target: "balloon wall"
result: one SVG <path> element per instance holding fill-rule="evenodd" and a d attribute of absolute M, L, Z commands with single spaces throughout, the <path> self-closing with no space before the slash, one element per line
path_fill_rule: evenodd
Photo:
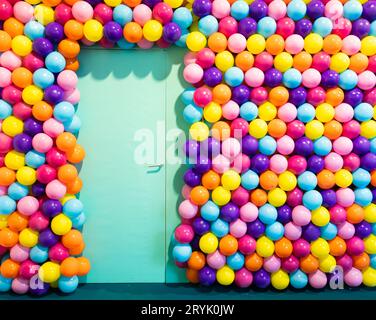
<path fill-rule="evenodd" d="M 82 255 L 85 245 L 81 232 L 85 219 L 84 206 L 77 197 L 83 185 L 76 166 L 84 159 L 85 151 L 76 138 L 82 122 L 75 113 L 81 96 L 77 88 L 80 47 L 98 44 L 106 48 L 117 46 L 123 49 L 178 46 L 188 48 L 183 75 L 190 86 L 182 95 L 184 119 L 190 124 L 189 135 L 183 150 L 190 165 L 184 176 L 183 199 L 179 207 L 182 224 L 176 228 L 172 241 L 172 254 L 178 267 L 185 268 L 188 281 L 208 286 L 215 284 L 265 288 L 271 286 L 280 290 L 287 288 L 325 287 L 336 270 L 342 274 L 347 286 L 376 286 L 376 75 L 376 1 L 302 0 L 188 0 L 90 0 L 86 1 L 66 0 L 0 0 L 0 255 L 0 292 L 40 295 L 55 287 L 67 294 L 76 289 L 82 276 L 89 272 L 91 263 Z"/>

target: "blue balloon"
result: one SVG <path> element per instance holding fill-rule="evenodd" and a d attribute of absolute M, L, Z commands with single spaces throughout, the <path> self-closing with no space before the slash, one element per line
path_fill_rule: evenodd
<path fill-rule="evenodd" d="M 183 116 L 186 122 L 190 124 L 192 124 L 201 120 L 203 115 L 203 108 L 198 107 L 192 104 L 190 104 L 186 106 L 183 111 Z"/>
<path fill-rule="evenodd" d="M 337 234 L 338 230 L 336 225 L 332 223 L 329 222 L 328 224 L 320 228 L 321 236 L 323 239 L 327 240 L 331 240 L 335 238 Z"/>
<path fill-rule="evenodd" d="M 188 244 L 177 244 L 173 249 L 172 254 L 175 260 L 181 263 L 188 261 L 191 256 L 192 252 L 192 249 L 190 245 Z"/>
<path fill-rule="evenodd" d="M 352 70 L 348 69 L 341 73 L 340 72 L 339 79 L 339 85 L 342 89 L 346 90 L 350 90 L 354 88 L 357 84 L 358 80 L 357 74 Z"/>
<path fill-rule="evenodd" d="M 79 283 L 79 280 L 77 276 L 69 277 L 61 276 L 58 281 L 58 288 L 64 293 L 70 293 L 74 292 L 77 288 Z"/>
<path fill-rule="evenodd" d="M 313 32 L 318 34 L 323 37 L 325 37 L 330 34 L 333 28 L 333 24 L 331 20 L 331 19 L 324 17 L 320 17 L 314 21 L 312 29 Z"/>
<path fill-rule="evenodd" d="M 259 215 L 258 217 L 261 222 L 267 225 L 269 225 L 275 222 L 276 221 L 278 216 L 277 209 L 273 206 L 268 203 L 266 203 L 266 204 L 260 207 L 259 210 Z"/>
<path fill-rule="evenodd" d="M 66 65 L 66 61 L 63 55 L 58 52 L 54 51 L 54 52 L 49 53 L 45 59 L 45 64 L 48 70 L 54 73 L 59 73 L 64 70 L 64 69 Z"/>
<path fill-rule="evenodd" d="M 33 80 L 34 84 L 43 89 L 44 89 L 50 86 L 54 83 L 55 79 L 54 75 L 52 72 L 45 68 L 40 68 L 33 73 Z"/>
<path fill-rule="evenodd" d="M 267 237 L 273 241 L 277 241 L 281 239 L 283 237 L 284 233 L 284 226 L 279 222 L 277 221 L 267 226 L 265 232 Z"/>
<path fill-rule="evenodd" d="M 288 88 L 292 89 L 296 88 L 300 85 L 302 80 L 302 76 L 300 72 L 296 69 L 295 68 L 291 68 L 287 70 L 283 75 L 282 81 L 284 85 Z"/>
<path fill-rule="evenodd" d="M 248 190 L 252 190 L 256 188 L 258 186 L 259 182 L 259 177 L 254 171 L 250 170 L 249 170 L 242 174 L 241 179 L 241 183 L 242 187 Z"/>
<path fill-rule="evenodd" d="M 30 253 L 30 258 L 33 262 L 37 263 L 41 263 L 45 262 L 48 258 L 48 248 L 46 247 L 44 247 L 38 244 L 38 245 L 35 246 L 31 248 Z"/>
<path fill-rule="evenodd" d="M 190 27 L 193 21 L 193 18 L 191 13 L 190 10 L 184 7 L 179 7 L 174 11 L 172 21 L 178 24 L 182 29 L 186 29 Z"/>
<path fill-rule="evenodd" d="M 78 199 L 69 199 L 63 206 L 63 213 L 70 218 L 74 218 L 80 215 L 83 211 L 84 207 L 83 208 L 83 203 Z"/>
<path fill-rule="evenodd" d="M 354 115 L 355 119 L 361 122 L 367 121 L 372 119 L 374 115 L 373 107 L 368 103 L 361 103 L 355 107 L 354 110 Z"/>
<path fill-rule="evenodd" d="M 370 266 L 375 269 L 376 267 L 376 254 L 372 254 L 371 256 L 370 254 Z"/>
<path fill-rule="evenodd" d="M 315 189 L 315 188 L 317 185 L 317 178 L 315 174 L 309 171 L 306 171 L 304 172 L 298 176 L 298 185 L 302 190 L 307 191 Z"/>
<path fill-rule="evenodd" d="M 200 210 L 201 216 L 204 219 L 211 222 L 212 221 L 214 221 L 218 219 L 220 213 L 220 209 L 219 208 L 213 201 L 209 200 L 202 206 Z"/>
<path fill-rule="evenodd" d="M 74 114 L 72 119 L 63 123 L 65 131 L 69 132 L 73 134 L 77 134 L 79 131 L 81 127 L 82 123 L 80 118 L 75 114 Z"/>
<path fill-rule="evenodd" d="M 232 269 L 236 271 L 236 270 L 240 270 L 244 265 L 245 258 L 244 257 L 241 253 L 237 252 L 236 253 L 227 257 L 226 261 L 228 266 Z"/>
<path fill-rule="evenodd" d="M 121 40 L 117 41 L 117 45 L 122 49 L 125 49 L 126 50 L 134 48 L 136 44 L 134 43 L 128 42 L 128 41 L 124 39 L 119 39 Z"/>
<path fill-rule="evenodd" d="M 371 180 L 371 176 L 369 172 L 362 168 L 358 168 L 358 169 L 353 172 L 352 171 L 353 179 L 353 184 L 358 188 L 365 188 L 369 184 Z"/>
<path fill-rule="evenodd" d="M 238 86 L 243 82 L 244 78 L 244 74 L 242 70 L 240 68 L 236 67 L 231 67 L 225 72 L 224 77 L 225 81 L 229 86 L 234 87 Z"/>
<path fill-rule="evenodd" d="M 133 12 L 131 8 L 126 5 L 122 4 L 120 4 L 113 9 L 113 20 L 120 24 L 123 28 L 128 22 L 131 22 L 133 17 Z"/>
<path fill-rule="evenodd" d="M 366 206 L 370 204 L 371 204 L 373 197 L 371 190 L 368 188 L 357 188 L 359 189 L 355 189 L 354 194 L 355 192 L 355 203 L 356 203 L 361 206 Z"/>
<path fill-rule="evenodd" d="M 10 290 L 11 288 L 12 280 L 14 279 L 8 278 L 6 278 L 1 275 L 0 276 L 0 292 L 6 292 Z"/>
<path fill-rule="evenodd" d="M 370 28 L 369 35 L 372 36 L 376 36 L 376 20 L 372 22 L 370 26 Z"/>
<path fill-rule="evenodd" d="M 296 289 L 301 289 L 307 286 L 308 282 L 308 276 L 304 272 L 299 269 L 290 274 L 290 285 Z"/>
<path fill-rule="evenodd" d="M 186 40 L 190 32 L 186 29 L 182 29 L 181 32 L 181 36 L 178 41 L 175 42 L 175 45 L 179 47 L 185 48 L 187 47 L 186 44 Z M 183 8 L 179 8 L 178 10 L 181 9 Z"/>
<path fill-rule="evenodd" d="M 206 36 L 209 36 L 214 33 L 218 31 L 218 25 L 219 27 L 218 21 L 215 17 L 211 15 L 207 15 L 207 16 L 201 18 L 198 23 L 198 27 L 201 32 L 202 33 Z"/>
<path fill-rule="evenodd" d="M 311 190 L 304 193 L 302 201 L 303 201 L 303 205 L 309 209 L 310 210 L 315 210 L 319 208 L 322 204 L 323 200 L 322 196 L 320 192 L 316 190 Z"/>
<path fill-rule="evenodd" d="M 242 0 L 238 0 L 233 3 L 231 7 L 231 16 L 235 19 L 239 21 L 240 20 L 247 17 L 249 12 L 249 6 L 246 2 Z"/>
<path fill-rule="evenodd" d="M 276 22 L 273 18 L 269 17 L 264 17 L 258 21 L 257 28 L 257 32 L 263 36 L 265 38 L 267 38 L 274 34 L 275 34 L 277 26 Z"/>
<path fill-rule="evenodd" d="M 2 99 L 0 99 L 0 119 L 4 119 L 10 116 L 11 116 L 12 112 L 12 106 L 7 102 Z"/>
<path fill-rule="evenodd" d="M 220 238 L 221 238 L 228 234 L 229 232 L 229 224 L 225 221 L 221 219 L 217 219 L 211 223 L 211 232 L 216 236 Z"/>
<path fill-rule="evenodd" d="M 252 102 L 246 102 L 240 106 L 240 116 L 244 119 L 248 121 L 252 121 L 253 120 L 257 117 L 258 113 L 258 109 L 257 105 Z"/>
<path fill-rule="evenodd" d="M 315 114 L 316 114 L 314 106 L 308 103 L 303 103 L 305 104 L 300 105 L 297 110 L 297 117 L 301 122 L 306 123 L 313 120 L 315 118 Z"/>
<path fill-rule="evenodd" d="M 16 201 L 10 197 L 6 195 L 2 195 L 4 196 L 0 196 L 0 214 L 8 215 L 14 212 L 16 208 Z"/>
<path fill-rule="evenodd" d="M 25 162 L 28 166 L 33 168 L 37 168 L 45 163 L 46 160 L 45 155 L 45 154 L 38 152 L 34 150 L 30 150 L 32 151 L 27 152 L 25 156 Z"/>
<path fill-rule="evenodd" d="M 370 152 L 372 153 L 376 153 L 376 138 L 372 138 L 374 139 L 370 140 Z"/>
<path fill-rule="evenodd" d="M 75 109 L 73 105 L 70 103 L 66 101 L 63 101 L 55 105 L 53 112 L 54 117 L 59 121 L 64 122 L 72 120 L 75 113 Z"/>
<path fill-rule="evenodd" d="M 44 36 L 44 30 L 45 30 L 44 26 L 40 23 L 34 20 L 31 20 L 25 24 L 24 30 L 24 34 L 31 40 L 36 40 L 34 39 L 40 38 Z"/>
<path fill-rule="evenodd" d="M 272 137 L 267 135 L 265 136 L 259 140 L 259 151 L 263 154 L 268 156 L 274 154 L 277 148 L 277 143 L 275 139 Z"/>
<path fill-rule="evenodd" d="M 84 212 L 82 212 L 82 213 L 75 217 L 76 218 L 71 218 L 73 228 L 77 229 L 81 229 L 86 221 L 86 217 Z"/>
<path fill-rule="evenodd" d="M 326 137 L 324 136 L 314 141 L 314 153 L 320 156 L 325 156 L 329 154 L 331 152 L 332 148 L 332 142 Z"/>
<path fill-rule="evenodd" d="M 197 90 L 194 88 L 188 88 L 184 90 L 180 97 L 182 102 L 186 105 L 193 104 L 194 104 L 194 98 L 193 100 L 195 90 Z"/>
<path fill-rule="evenodd" d="M 349 0 L 351 1 L 346 2 L 343 7 L 344 11 L 343 12 L 343 16 L 351 21 L 353 21 L 358 19 L 361 17 L 363 10 L 362 4 L 358 1 L 354 0 Z"/>
<path fill-rule="evenodd" d="M 17 201 L 24 197 L 28 195 L 29 191 L 28 187 L 23 185 L 18 182 L 13 182 L 8 188 L 7 193 L 8 191 L 8 196 L 14 200 Z"/>
<path fill-rule="evenodd" d="M 294 0 L 290 2 L 287 7 L 287 14 L 291 19 L 295 21 L 300 20 L 305 16 L 307 9 L 306 4 L 301 0 Z"/>

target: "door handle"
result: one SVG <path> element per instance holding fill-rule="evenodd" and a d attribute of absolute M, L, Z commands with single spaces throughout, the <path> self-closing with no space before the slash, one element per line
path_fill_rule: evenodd
<path fill-rule="evenodd" d="M 152 169 L 153 168 L 160 168 L 164 165 L 161 163 L 159 164 L 145 164 L 147 167 Z"/>

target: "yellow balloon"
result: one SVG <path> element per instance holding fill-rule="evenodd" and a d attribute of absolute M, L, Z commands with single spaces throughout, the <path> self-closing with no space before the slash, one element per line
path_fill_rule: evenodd
<path fill-rule="evenodd" d="M 265 38 L 261 35 L 256 33 L 250 36 L 247 41 L 247 50 L 253 54 L 258 54 L 265 50 L 266 43 Z"/>
<path fill-rule="evenodd" d="M 240 185 L 241 181 L 241 178 L 239 174 L 234 170 L 229 170 L 225 172 L 224 172 L 221 178 L 221 182 L 223 187 L 228 190 L 233 190 L 237 189 Z"/>
<path fill-rule="evenodd" d="M 269 102 L 265 102 L 259 106 L 258 111 L 259 118 L 265 121 L 270 121 L 274 119 L 276 117 L 277 113 L 277 109 L 273 104 Z"/>
<path fill-rule="evenodd" d="M 289 171 L 285 171 L 279 175 L 279 185 L 281 189 L 285 191 L 289 191 L 293 190 L 296 186 L 297 184 L 297 180 L 296 175 Z"/>
<path fill-rule="evenodd" d="M 8 220 L 8 215 L 5 215 L 1 214 L 0 217 L 0 229 L 6 228 L 8 224 L 7 222 Z"/>
<path fill-rule="evenodd" d="M 38 273 L 38 276 L 43 282 L 47 283 L 51 283 L 59 279 L 60 275 L 60 265 L 57 263 L 49 261 L 40 266 Z"/>
<path fill-rule="evenodd" d="M 1 127 L 2 131 L 7 135 L 11 137 L 13 137 L 23 132 L 24 125 L 22 120 L 19 119 L 13 116 L 9 116 L 2 122 Z"/>
<path fill-rule="evenodd" d="M 55 14 L 53 9 L 52 8 L 48 6 L 43 4 L 38 4 L 34 9 L 34 16 L 37 21 L 43 25 L 46 25 L 54 21 Z"/>
<path fill-rule="evenodd" d="M 258 139 L 260 139 L 266 135 L 268 130 L 268 126 L 266 122 L 264 120 L 260 119 L 255 119 L 251 121 L 249 125 L 249 134 L 254 137 Z"/>
<path fill-rule="evenodd" d="M 204 48 L 205 48 L 207 41 L 205 35 L 198 31 L 194 31 L 187 35 L 186 43 L 188 48 L 188 49 L 195 52 L 199 51 Z"/>
<path fill-rule="evenodd" d="M 316 107 L 316 118 L 320 121 L 324 123 L 331 121 L 334 117 L 335 116 L 335 112 L 334 107 L 327 103 L 322 103 Z"/>
<path fill-rule="evenodd" d="M 376 236 L 374 234 L 370 234 L 369 236 L 363 239 L 365 247 L 365 252 L 369 254 L 376 254 Z"/>
<path fill-rule="evenodd" d="M 370 223 L 376 223 L 376 204 L 372 203 L 365 207 L 364 208 L 364 213 L 365 215 L 364 220 Z"/>
<path fill-rule="evenodd" d="M 282 52 L 275 56 L 274 61 L 274 67 L 279 70 L 279 71 L 284 72 L 291 68 L 293 65 L 293 58 L 290 54 L 286 52 Z"/>
<path fill-rule="evenodd" d="M 205 234 L 200 238 L 199 242 L 199 246 L 202 252 L 208 254 L 212 253 L 216 251 L 218 246 L 218 238 L 212 233 L 210 232 Z"/>
<path fill-rule="evenodd" d="M 25 186 L 29 186 L 33 184 L 36 180 L 36 172 L 33 168 L 26 166 L 22 166 L 24 167 L 19 168 L 16 174 L 16 178 L 19 183 L 25 185 Z"/>
<path fill-rule="evenodd" d="M 330 214 L 328 210 L 324 207 L 321 207 L 317 209 L 312 211 L 311 220 L 313 224 L 319 227 L 322 227 L 328 224 L 330 220 Z"/>
<path fill-rule="evenodd" d="M 372 56 L 376 54 L 376 37 L 374 36 L 366 36 L 368 37 L 364 37 L 361 41 L 361 53 L 362 53 L 368 56 Z"/>
<path fill-rule="evenodd" d="M 33 105 L 43 100 L 43 98 L 44 94 L 42 89 L 34 85 L 30 85 L 23 89 L 22 94 L 22 98 L 24 102 L 30 105 Z"/>
<path fill-rule="evenodd" d="M 366 286 L 371 287 L 375 287 L 376 285 L 376 270 L 371 267 L 368 267 L 367 269 L 363 271 L 363 284 Z"/>
<path fill-rule="evenodd" d="M 169 5 L 169 6 L 173 8 L 177 8 L 181 6 L 182 6 L 183 2 L 183 0 L 164 0 L 165 3 Z"/>
<path fill-rule="evenodd" d="M 40 0 L 26 0 L 24 1 L 32 5 L 36 5 L 40 3 L 42 1 Z"/>
<path fill-rule="evenodd" d="M 361 131 L 360 135 L 368 139 L 372 139 L 376 137 L 376 121 L 372 119 L 367 121 L 362 122 L 360 126 Z"/>
<path fill-rule="evenodd" d="M 91 20 L 86 21 L 84 25 L 83 31 L 84 35 L 89 41 L 93 42 L 97 42 L 102 39 L 103 35 L 103 28 L 102 24 L 98 21 L 94 19 L 89 19 Z"/>
<path fill-rule="evenodd" d="M 29 228 L 26 228 L 21 231 L 19 235 L 19 242 L 22 246 L 30 248 L 33 247 L 38 244 L 38 239 L 39 233 L 36 231 Z"/>
<path fill-rule="evenodd" d="M 51 224 L 51 228 L 54 233 L 58 235 L 64 235 L 70 231 L 72 227 L 72 223 L 70 219 L 65 215 L 63 214 L 59 214 L 52 219 Z"/>
<path fill-rule="evenodd" d="M 268 202 L 275 207 L 279 207 L 285 204 L 287 197 L 286 192 L 279 188 L 276 188 L 268 192 Z"/>
<path fill-rule="evenodd" d="M 159 21 L 155 20 L 148 20 L 150 21 L 146 22 L 143 28 L 143 34 L 146 40 L 153 42 L 154 42 L 158 40 L 162 37 L 163 27 L 161 23 Z"/>
<path fill-rule="evenodd" d="M 17 170 L 25 165 L 25 155 L 22 153 L 18 152 L 14 150 L 11 150 L 11 151 L 7 153 L 4 159 L 5 165 L 9 168 L 15 170 Z"/>
<path fill-rule="evenodd" d="M 121 4 L 122 2 L 122 0 L 104 0 L 104 1 L 107 5 L 111 7 L 115 7 Z"/>
<path fill-rule="evenodd" d="M 235 278 L 235 274 L 233 270 L 229 267 L 226 265 L 225 265 L 217 271 L 216 276 L 216 278 L 219 284 L 226 286 L 232 284 Z"/>
<path fill-rule="evenodd" d="M 304 40 L 304 48 L 308 53 L 313 54 L 317 53 L 322 50 L 323 46 L 323 39 L 320 35 L 315 33 L 310 33 Z"/>
<path fill-rule="evenodd" d="M 282 290 L 287 288 L 289 284 L 290 281 L 289 276 L 286 272 L 280 269 L 281 270 L 275 271 L 277 272 L 272 273 L 271 278 L 271 283 L 274 288 L 278 290 Z"/>
<path fill-rule="evenodd" d="M 223 187 L 221 186 L 217 186 L 213 191 L 211 195 L 213 202 L 220 206 L 222 206 L 226 204 L 230 201 L 231 197 L 231 192 Z"/>
<path fill-rule="evenodd" d="M 327 255 L 327 256 L 321 259 L 320 260 L 319 269 L 324 272 L 327 273 L 329 273 L 333 271 L 336 266 L 336 260 L 333 256 L 329 255 Z"/>
<path fill-rule="evenodd" d="M 330 66 L 330 68 L 338 73 L 341 73 L 347 69 L 349 69 L 348 68 L 350 64 L 350 60 L 349 56 L 344 53 L 340 52 L 335 54 L 331 57 Z"/>
<path fill-rule="evenodd" d="M 312 242 L 311 243 L 311 251 L 314 256 L 320 259 L 324 258 L 329 254 L 330 250 L 330 248 L 328 242 L 322 238 L 318 238 L 318 239 Z"/>
<path fill-rule="evenodd" d="M 348 170 L 344 169 L 341 169 L 335 173 L 335 181 L 338 186 L 342 188 L 344 188 L 349 187 L 352 183 L 353 179 L 352 175 Z"/>
<path fill-rule="evenodd" d="M 32 51 L 32 41 L 27 37 L 23 35 L 18 35 L 13 38 L 11 43 L 11 47 L 14 53 L 22 57 L 23 57 L 31 53 Z"/>
<path fill-rule="evenodd" d="M 309 139 L 314 140 L 318 139 L 319 138 L 323 135 L 325 129 L 323 123 L 317 120 L 312 120 L 306 124 L 305 130 L 305 134 Z"/>
<path fill-rule="evenodd" d="M 216 122 L 220 120 L 222 116 L 222 110 L 221 106 L 217 103 L 212 101 L 207 105 L 205 107 L 203 113 L 205 120 L 211 123 L 212 123 Z"/>
<path fill-rule="evenodd" d="M 273 241 L 266 237 L 267 236 L 263 236 L 259 238 L 256 243 L 256 251 L 258 255 L 265 258 L 269 257 L 273 255 L 275 246 L 274 245 Z"/>
<path fill-rule="evenodd" d="M 66 194 L 64 197 L 59 200 L 62 205 L 63 205 L 68 201 L 72 199 L 76 199 L 76 196 L 71 194 Z"/>
<path fill-rule="evenodd" d="M 227 71 L 230 68 L 234 65 L 234 56 L 228 51 L 223 51 L 219 53 L 218 53 L 215 58 L 215 64 L 217 68 L 223 72 Z"/>
<path fill-rule="evenodd" d="M 189 132 L 193 140 L 199 141 L 203 141 L 207 139 L 209 135 L 209 129 L 207 125 L 203 122 L 197 122 L 193 124 L 192 124 L 189 130 Z"/>

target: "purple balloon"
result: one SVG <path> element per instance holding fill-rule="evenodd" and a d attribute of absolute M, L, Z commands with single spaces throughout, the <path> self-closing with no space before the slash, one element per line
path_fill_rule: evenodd
<path fill-rule="evenodd" d="M 32 149 L 32 138 L 28 135 L 24 133 L 22 133 L 15 136 L 14 135 L 13 142 L 13 148 L 17 151 L 22 153 L 26 153 Z"/>
<path fill-rule="evenodd" d="M 364 19 L 358 19 L 352 22 L 352 24 L 351 34 L 352 34 L 361 39 L 362 38 L 368 35 L 370 31 L 370 23 L 368 20 Z"/>
<path fill-rule="evenodd" d="M 53 43 L 59 43 L 64 37 L 64 29 L 62 25 L 56 22 L 52 22 L 45 26 L 45 37 L 51 41 Z"/>
<path fill-rule="evenodd" d="M 39 243 L 40 245 L 46 247 L 50 247 L 56 244 L 59 240 L 59 236 L 53 233 L 51 229 L 45 229 L 39 233 L 39 239 L 38 237 Z"/>
<path fill-rule="evenodd" d="M 332 88 L 337 86 L 339 82 L 339 75 L 336 71 L 332 70 L 329 69 L 322 73 L 321 81 L 321 85 L 326 88 Z"/>
<path fill-rule="evenodd" d="M 209 137 L 209 138 L 201 143 L 201 155 L 212 159 L 221 153 L 221 145 L 220 141 L 212 137 Z"/>
<path fill-rule="evenodd" d="M 45 57 L 54 50 L 54 49 L 53 45 L 49 39 L 45 38 L 38 38 L 33 40 L 33 51 L 42 57 Z"/>
<path fill-rule="evenodd" d="M 186 171 L 183 178 L 184 181 L 188 186 L 193 187 L 197 186 L 201 184 L 201 175 L 193 169 L 191 168 Z"/>
<path fill-rule="evenodd" d="M 372 233 L 372 225 L 366 221 L 364 220 L 358 224 L 355 225 L 355 235 L 362 239 L 367 237 L 368 236 Z"/>
<path fill-rule="evenodd" d="M 47 87 L 44 92 L 44 100 L 49 103 L 52 104 L 56 104 L 63 101 L 64 99 L 64 91 L 60 86 L 56 85 L 52 85 L 48 87 Z"/>
<path fill-rule="evenodd" d="M 275 87 L 281 84 L 282 80 L 282 73 L 278 70 L 274 68 L 271 68 L 267 70 L 264 75 L 265 76 L 264 80 L 264 84 L 269 87 Z"/>
<path fill-rule="evenodd" d="M 268 157 L 268 156 L 261 154 L 256 154 L 251 160 L 251 169 L 257 173 L 261 173 L 265 171 L 269 168 L 270 161 Z"/>
<path fill-rule="evenodd" d="M 199 17 L 203 17 L 209 15 L 211 12 L 212 4 L 210 0 L 195 0 L 193 3 L 192 9 L 194 14 Z"/>
<path fill-rule="evenodd" d="M 363 4 L 363 8 L 362 17 L 366 19 L 370 22 L 374 22 L 372 21 L 376 20 L 376 1 L 372 0 L 368 1 Z"/>
<path fill-rule="evenodd" d="M 313 0 L 307 4 L 307 15 L 310 19 L 315 20 L 320 17 L 324 16 L 325 6 L 322 1 L 318 0 Z"/>
<path fill-rule="evenodd" d="M 295 22 L 295 33 L 298 34 L 304 38 L 309 34 L 311 33 L 312 28 L 312 24 L 310 20 L 306 19 L 302 19 L 300 20 Z"/>
<path fill-rule="evenodd" d="M 295 141 L 295 152 L 297 155 L 301 155 L 306 157 L 312 154 L 314 149 L 313 142 L 309 138 L 305 137 L 302 137 Z"/>
<path fill-rule="evenodd" d="M 216 280 L 216 271 L 208 266 L 205 266 L 205 267 L 200 270 L 199 269 L 198 276 L 200 284 L 204 285 L 205 286 L 210 286 L 214 284 Z"/>
<path fill-rule="evenodd" d="M 195 171 L 201 174 L 202 174 L 210 170 L 212 165 L 212 164 L 211 160 L 207 157 L 203 155 L 200 155 L 198 159 L 196 164 L 195 165 Z"/>
<path fill-rule="evenodd" d="M 38 121 L 31 117 L 24 121 L 24 128 L 23 132 L 28 135 L 33 137 L 34 136 L 39 133 L 43 132 L 43 128 L 42 123 Z"/>
<path fill-rule="evenodd" d="M 220 211 L 220 216 L 223 220 L 228 222 L 230 223 L 238 219 L 239 217 L 239 208 L 234 203 L 230 202 L 229 203 L 223 206 Z"/>
<path fill-rule="evenodd" d="M 42 213 L 48 217 L 53 217 L 62 212 L 62 206 L 60 202 L 60 201 L 52 199 L 48 199 L 43 202 L 41 207 Z"/>
<path fill-rule="evenodd" d="M 247 17 L 248 18 L 241 19 L 238 23 L 238 32 L 247 38 L 253 34 L 256 33 L 257 29 L 257 23 L 253 18 Z"/>
<path fill-rule="evenodd" d="M 30 286 L 29 290 L 30 294 L 37 296 L 40 296 L 45 294 L 49 291 L 50 285 L 50 284 L 43 282 L 38 278 L 38 284 L 37 282 L 35 286 Z"/>
<path fill-rule="evenodd" d="M 323 206 L 329 208 L 333 207 L 337 202 L 336 196 L 336 192 L 334 190 L 330 189 L 326 190 L 322 190 L 321 193 L 323 200 Z"/>
<path fill-rule="evenodd" d="M 268 287 L 270 284 L 271 278 L 269 273 L 263 269 L 260 269 L 253 274 L 253 283 L 256 287 L 264 289 Z"/>
<path fill-rule="evenodd" d="M 157 4 L 163 1 L 161 0 L 143 0 L 143 2 L 141 2 L 151 8 L 152 8 Z"/>
<path fill-rule="evenodd" d="M 250 91 L 249 87 L 245 85 L 240 85 L 238 86 L 233 88 L 232 91 L 232 100 L 239 104 L 240 105 L 248 101 L 249 101 Z"/>
<path fill-rule="evenodd" d="M 301 87 L 297 87 L 297 88 L 291 90 L 289 94 L 289 102 L 293 104 L 298 107 L 306 102 L 307 94 L 307 92 L 305 88 Z"/>
<path fill-rule="evenodd" d="M 309 223 L 309 224 L 303 227 L 302 230 L 302 236 L 305 240 L 309 242 L 317 240 L 320 236 L 321 232 L 319 227 L 314 225 L 311 223 Z"/>
<path fill-rule="evenodd" d="M 255 221 L 248 223 L 247 224 L 247 234 L 248 234 L 255 238 L 258 238 L 264 234 L 265 230 L 265 225 L 258 219 L 255 220 Z"/>
<path fill-rule="evenodd" d="M 370 141 L 366 138 L 362 136 L 359 136 L 353 140 L 353 152 L 358 155 L 363 155 L 369 152 L 370 152 L 371 145 Z"/>
<path fill-rule="evenodd" d="M 204 74 L 203 79 L 206 85 L 207 85 L 210 87 L 214 87 L 219 84 L 221 83 L 223 78 L 222 73 L 218 68 L 214 67 L 210 67 L 204 71 Z"/>
<path fill-rule="evenodd" d="M 170 43 L 174 43 L 180 39 L 181 35 L 182 34 L 181 29 L 178 24 L 174 23 L 175 22 L 172 22 L 165 24 L 163 30 L 163 38 L 166 42 Z"/>
<path fill-rule="evenodd" d="M 357 106 L 359 104 L 363 101 L 363 92 L 359 88 L 355 88 L 349 91 L 345 91 L 345 93 L 344 102 L 349 104 L 353 107 Z"/>
<path fill-rule="evenodd" d="M 325 165 L 324 160 L 323 158 L 317 155 L 313 155 L 311 156 L 310 156 L 307 162 L 307 170 L 308 170 L 316 174 L 323 170 Z"/>
<path fill-rule="evenodd" d="M 257 21 L 266 16 L 268 11 L 268 7 L 266 3 L 264 1 L 260 0 L 256 0 L 249 5 L 249 16 Z"/>
<path fill-rule="evenodd" d="M 123 30 L 120 24 L 114 21 L 108 21 L 104 26 L 104 35 L 106 38 L 107 39 L 112 42 L 116 42 L 123 38 Z"/>
<path fill-rule="evenodd" d="M 188 140 L 187 140 L 184 146 L 184 152 L 186 156 L 187 157 L 191 160 L 196 160 L 200 152 L 200 143 L 194 140 L 190 139 Z"/>
<path fill-rule="evenodd" d="M 45 185 L 39 182 L 35 182 L 31 187 L 31 191 L 34 196 L 37 197 L 41 197 L 45 195 Z"/>
<path fill-rule="evenodd" d="M 376 154 L 374 153 L 370 153 L 370 152 L 366 154 L 361 158 L 361 167 L 366 170 L 369 171 L 371 171 L 376 170 Z"/>
<path fill-rule="evenodd" d="M 285 224 L 291 221 L 292 213 L 292 212 L 291 208 L 287 205 L 283 205 L 277 209 L 278 213 L 278 215 L 277 220 L 283 224 Z"/>
<path fill-rule="evenodd" d="M 195 233 L 199 235 L 202 235 L 210 231 L 210 223 L 202 218 L 198 217 L 193 220 L 192 225 L 193 228 Z"/>
<path fill-rule="evenodd" d="M 246 154 L 247 155 L 253 155 L 257 153 L 258 149 L 258 140 L 250 135 L 247 135 L 242 138 L 242 144 L 241 142 L 242 149 L 242 153 Z"/>

